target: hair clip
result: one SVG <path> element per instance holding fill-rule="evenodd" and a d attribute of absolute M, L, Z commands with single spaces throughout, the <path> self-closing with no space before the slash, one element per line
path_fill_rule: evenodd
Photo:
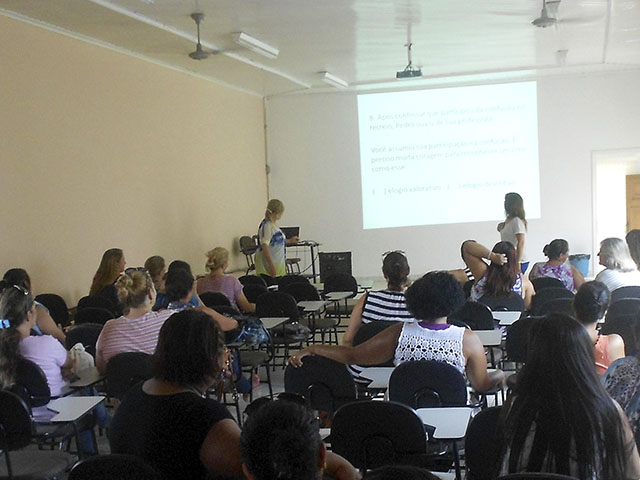
<path fill-rule="evenodd" d="M 0 319 L 0 329 L 6 329 L 10 328 L 10 321 L 7 319 Z"/>

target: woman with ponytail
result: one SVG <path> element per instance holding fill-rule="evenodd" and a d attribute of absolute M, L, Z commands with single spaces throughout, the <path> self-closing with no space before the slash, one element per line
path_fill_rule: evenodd
<path fill-rule="evenodd" d="M 543 248 L 543 254 L 549 258 L 546 263 L 541 262 L 534 264 L 529 275 L 530 280 L 542 277 L 548 277 L 560 280 L 567 289 L 574 292 L 578 290 L 584 282 L 584 278 L 580 272 L 572 265 L 567 261 L 569 256 L 569 246 L 567 241 L 563 239 L 555 239 Z"/>
<path fill-rule="evenodd" d="M 271 277 L 280 277 L 286 274 L 286 261 L 285 245 L 288 243 L 297 243 L 299 239 L 295 237 L 287 239 L 282 231 L 275 223 L 281 218 L 284 211 L 284 206 L 283 202 L 277 199 L 270 199 L 267 205 L 265 213 L 265 217 L 260 224 L 258 231 L 259 243 L 255 258 L 256 274 Z"/>
<path fill-rule="evenodd" d="M 37 364 L 44 371 L 53 398 L 60 395 L 65 384 L 64 376 L 69 375 L 73 364 L 68 353 L 58 340 L 49 335 L 35 336 L 30 336 L 30 332 L 36 323 L 36 308 L 31 294 L 21 286 L 12 285 L 6 287 L 0 295 L 0 382 L 2 388 L 6 388 L 17 382 L 16 371 L 19 355 Z"/>

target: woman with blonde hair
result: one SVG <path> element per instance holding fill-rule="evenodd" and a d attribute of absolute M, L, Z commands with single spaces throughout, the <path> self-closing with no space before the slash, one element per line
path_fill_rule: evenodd
<path fill-rule="evenodd" d="M 118 279 L 115 286 L 118 292 L 118 297 L 120 301 L 128 310 L 127 314 L 115 319 L 107 321 L 98 338 L 96 346 L 96 367 L 103 374 L 106 370 L 106 364 L 111 357 L 124 352 L 141 352 L 153 355 L 156 346 L 159 332 L 166 319 L 173 314 L 174 310 L 167 309 L 154 312 L 152 308 L 156 300 L 156 291 L 151 277 L 147 271 L 143 269 L 130 268 L 126 270 Z"/>
<path fill-rule="evenodd" d="M 202 294 L 208 292 L 218 292 L 224 294 L 229 300 L 233 307 L 247 313 L 255 311 L 255 304 L 248 301 L 242 290 L 243 286 L 236 277 L 225 275 L 224 272 L 228 266 L 228 261 L 229 253 L 227 249 L 222 247 L 217 247 L 206 253 L 207 261 L 205 265 L 208 275 L 197 280 L 197 293 Z"/>
<path fill-rule="evenodd" d="M 640 285 L 640 274 L 634 261 L 630 254 L 627 244 L 620 238 L 611 237 L 603 240 L 600 245 L 599 258 L 599 264 L 605 267 L 596 277 L 595 280 L 604 283 L 611 292 L 618 288 L 625 286 L 633 286 Z"/>
<path fill-rule="evenodd" d="M 272 277 L 278 277 L 286 275 L 286 259 L 285 246 L 289 243 L 297 243 L 299 239 L 295 237 L 287 239 L 282 231 L 275 223 L 281 218 L 284 211 L 284 204 L 279 199 L 270 199 L 267 205 L 264 218 L 260 224 L 258 232 L 259 244 L 256 254 L 255 259 L 256 274 Z"/>

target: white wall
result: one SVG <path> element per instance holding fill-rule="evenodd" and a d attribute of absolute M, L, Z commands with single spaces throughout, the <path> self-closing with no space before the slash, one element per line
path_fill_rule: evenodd
<path fill-rule="evenodd" d="M 302 237 L 322 242 L 321 251 L 349 250 L 353 252 L 353 271 L 360 277 L 380 274 L 381 253 L 395 249 L 406 250 L 415 275 L 433 269 L 460 268 L 459 244 L 470 237 L 490 246 L 500 239 L 493 222 L 371 230 L 362 230 L 356 94 L 342 93 L 274 97 L 267 100 L 267 156 L 271 169 L 269 180 L 270 197 L 282 198 L 287 208 L 281 224 L 302 226 Z M 567 238 L 573 253 L 592 253 L 592 151 L 640 147 L 640 90 L 640 70 L 579 77 L 543 79 L 538 82 L 541 202 L 541 219 L 530 220 L 527 247 L 531 261 L 542 260 L 541 248 L 553 238 Z M 407 205 L 407 208 L 443 208 L 436 205 Z"/>

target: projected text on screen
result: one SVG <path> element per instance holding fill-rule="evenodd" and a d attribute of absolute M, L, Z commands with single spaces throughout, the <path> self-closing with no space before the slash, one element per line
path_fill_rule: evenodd
<path fill-rule="evenodd" d="M 536 82 L 519 83 L 362 95 L 358 99 L 363 215 L 363 229 L 419 225 L 442 224 L 496 220 L 503 216 L 504 193 L 515 191 L 523 195 L 528 218 L 540 217 Z"/>

